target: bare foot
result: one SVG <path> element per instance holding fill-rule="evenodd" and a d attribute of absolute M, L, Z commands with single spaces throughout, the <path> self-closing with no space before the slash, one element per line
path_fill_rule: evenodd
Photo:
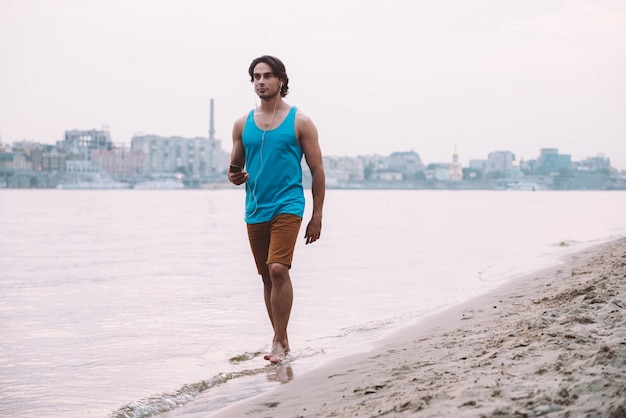
<path fill-rule="evenodd" d="M 283 347 L 279 342 L 274 342 L 271 351 L 265 355 L 264 354 L 264 359 L 269 361 L 273 363 L 279 363 L 283 361 L 288 353 L 289 349 Z"/>

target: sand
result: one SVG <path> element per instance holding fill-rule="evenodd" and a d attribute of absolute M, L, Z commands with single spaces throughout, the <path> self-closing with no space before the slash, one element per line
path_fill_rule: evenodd
<path fill-rule="evenodd" d="M 400 416 L 423 417 L 626 417 L 626 237 L 579 252 L 567 258 L 562 265 L 541 271 L 509 283 L 489 293 L 430 317 L 386 339 L 369 352 L 331 361 L 267 392 L 206 415 L 213 417 L 393 417 Z"/>

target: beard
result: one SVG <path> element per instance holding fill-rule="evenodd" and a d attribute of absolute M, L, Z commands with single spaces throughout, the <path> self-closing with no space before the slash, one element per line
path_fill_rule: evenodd
<path fill-rule="evenodd" d="M 269 91 L 266 91 L 262 93 L 257 93 L 259 98 L 263 100 L 267 100 L 276 98 L 280 93 L 280 90 L 277 90 L 279 91 L 273 93 Z"/>

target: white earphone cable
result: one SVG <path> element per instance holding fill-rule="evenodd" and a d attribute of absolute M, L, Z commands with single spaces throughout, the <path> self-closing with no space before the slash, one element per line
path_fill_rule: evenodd
<path fill-rule="evenodd" d="M 270 120 L 269 125 L 265 125 L 264 121 L 260 120 L 263 126 L 263 130 L 261 138 L 260 156 L 260 160 L 259 169 L 256 174 L 254 181 L 254 186 L 251 191 L 255 204 L 255 208 L 253 212 L 248 216 L 253 216 L 257 212 L 258 208 L 258 201 L 256 195 L 256 191 L 257 181 L 262 170 L 264 165 L 263 162 L 263 152 L 265 136 L 268 130 L 271 128 L 277 107 L 280 95 L 280 88 L 278 93 Z M 250 187 L 248 183 L 246 183 L 246 187 Z M 256 112 L 256 106 L 255 107 L 255 114 Z M 256 105 L 256 99 L 254 104 Z M 282 89 L 282 82 L 281 87 Z"/>

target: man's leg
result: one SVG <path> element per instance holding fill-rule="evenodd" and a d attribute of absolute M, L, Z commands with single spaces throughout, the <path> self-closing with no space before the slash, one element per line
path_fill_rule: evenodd
<path fill-rule="evenodd" d="M 248 233 L 251 246 L 259 274 L 262 276 L 264 289 L 264 298 L 266 309 L 274 331 L 271 351 L 263 357 L 273 362 L 280 362 L 289 351 L 289 343 L 287 333 L 287 328 L 293 302 L 293 290 L 289 272 L 295 246 L 301 223 L 301 218 L 295 215 L 279 215 L 273 220 L 263 224 L 248 224 Z"/>
<path fill-rule="evenodd" d="M 289 271 L 292 261 L 295 247 L 301 224 L 301 218 L 295 215 L 279 214 L 271 223 L 271 236 L 267 259 L 267 265 L 271 286 L 269 301 L 274 334 L 272 348 L 265 358 L 273 362 L 280 362 L 289 351 L 289 343 L 287 333 L 287 328 L 293 302 L 293 289 Z"/>
<path fill-rule="evenodd" d="M 270 301 L 270 316 L 274 331 L 274 335 L 272 349 L 265 358 L 273 362 L 281 362 L 289 350 L 289 345 L 287 332 L 287 328 L 293 302 L 293 289 L 289 273 L 289 267 L 283 264 L 277 263 L 273 263 L 268 266 L 269 268 L 271 282 Z"/>
<path fill-rule="evenodd" d="M 271 226 L 271 222 L 247 225 L 249 239 L 252 252 L 254 257 L 258 272 L 261 275 L 263 283 L 263 292 L 264 300 L 268 316 L 274 330 L 275 327 L 271 303 L 272 288 L 273 289 L 269 268 L 267 264 L 268 253 L 270 244 Z M 265 359 L 269 360 L 269 354 L 265 354 Z"/>
<path fill-rule="evenodd" d="M 271 305 L 272 283 L 269 273 L 269 271 L 262 273 L 264 300 L 268 316 L 270 320 L 271 324 L 274 330 L 274 322 L 272 309 Z"/>

